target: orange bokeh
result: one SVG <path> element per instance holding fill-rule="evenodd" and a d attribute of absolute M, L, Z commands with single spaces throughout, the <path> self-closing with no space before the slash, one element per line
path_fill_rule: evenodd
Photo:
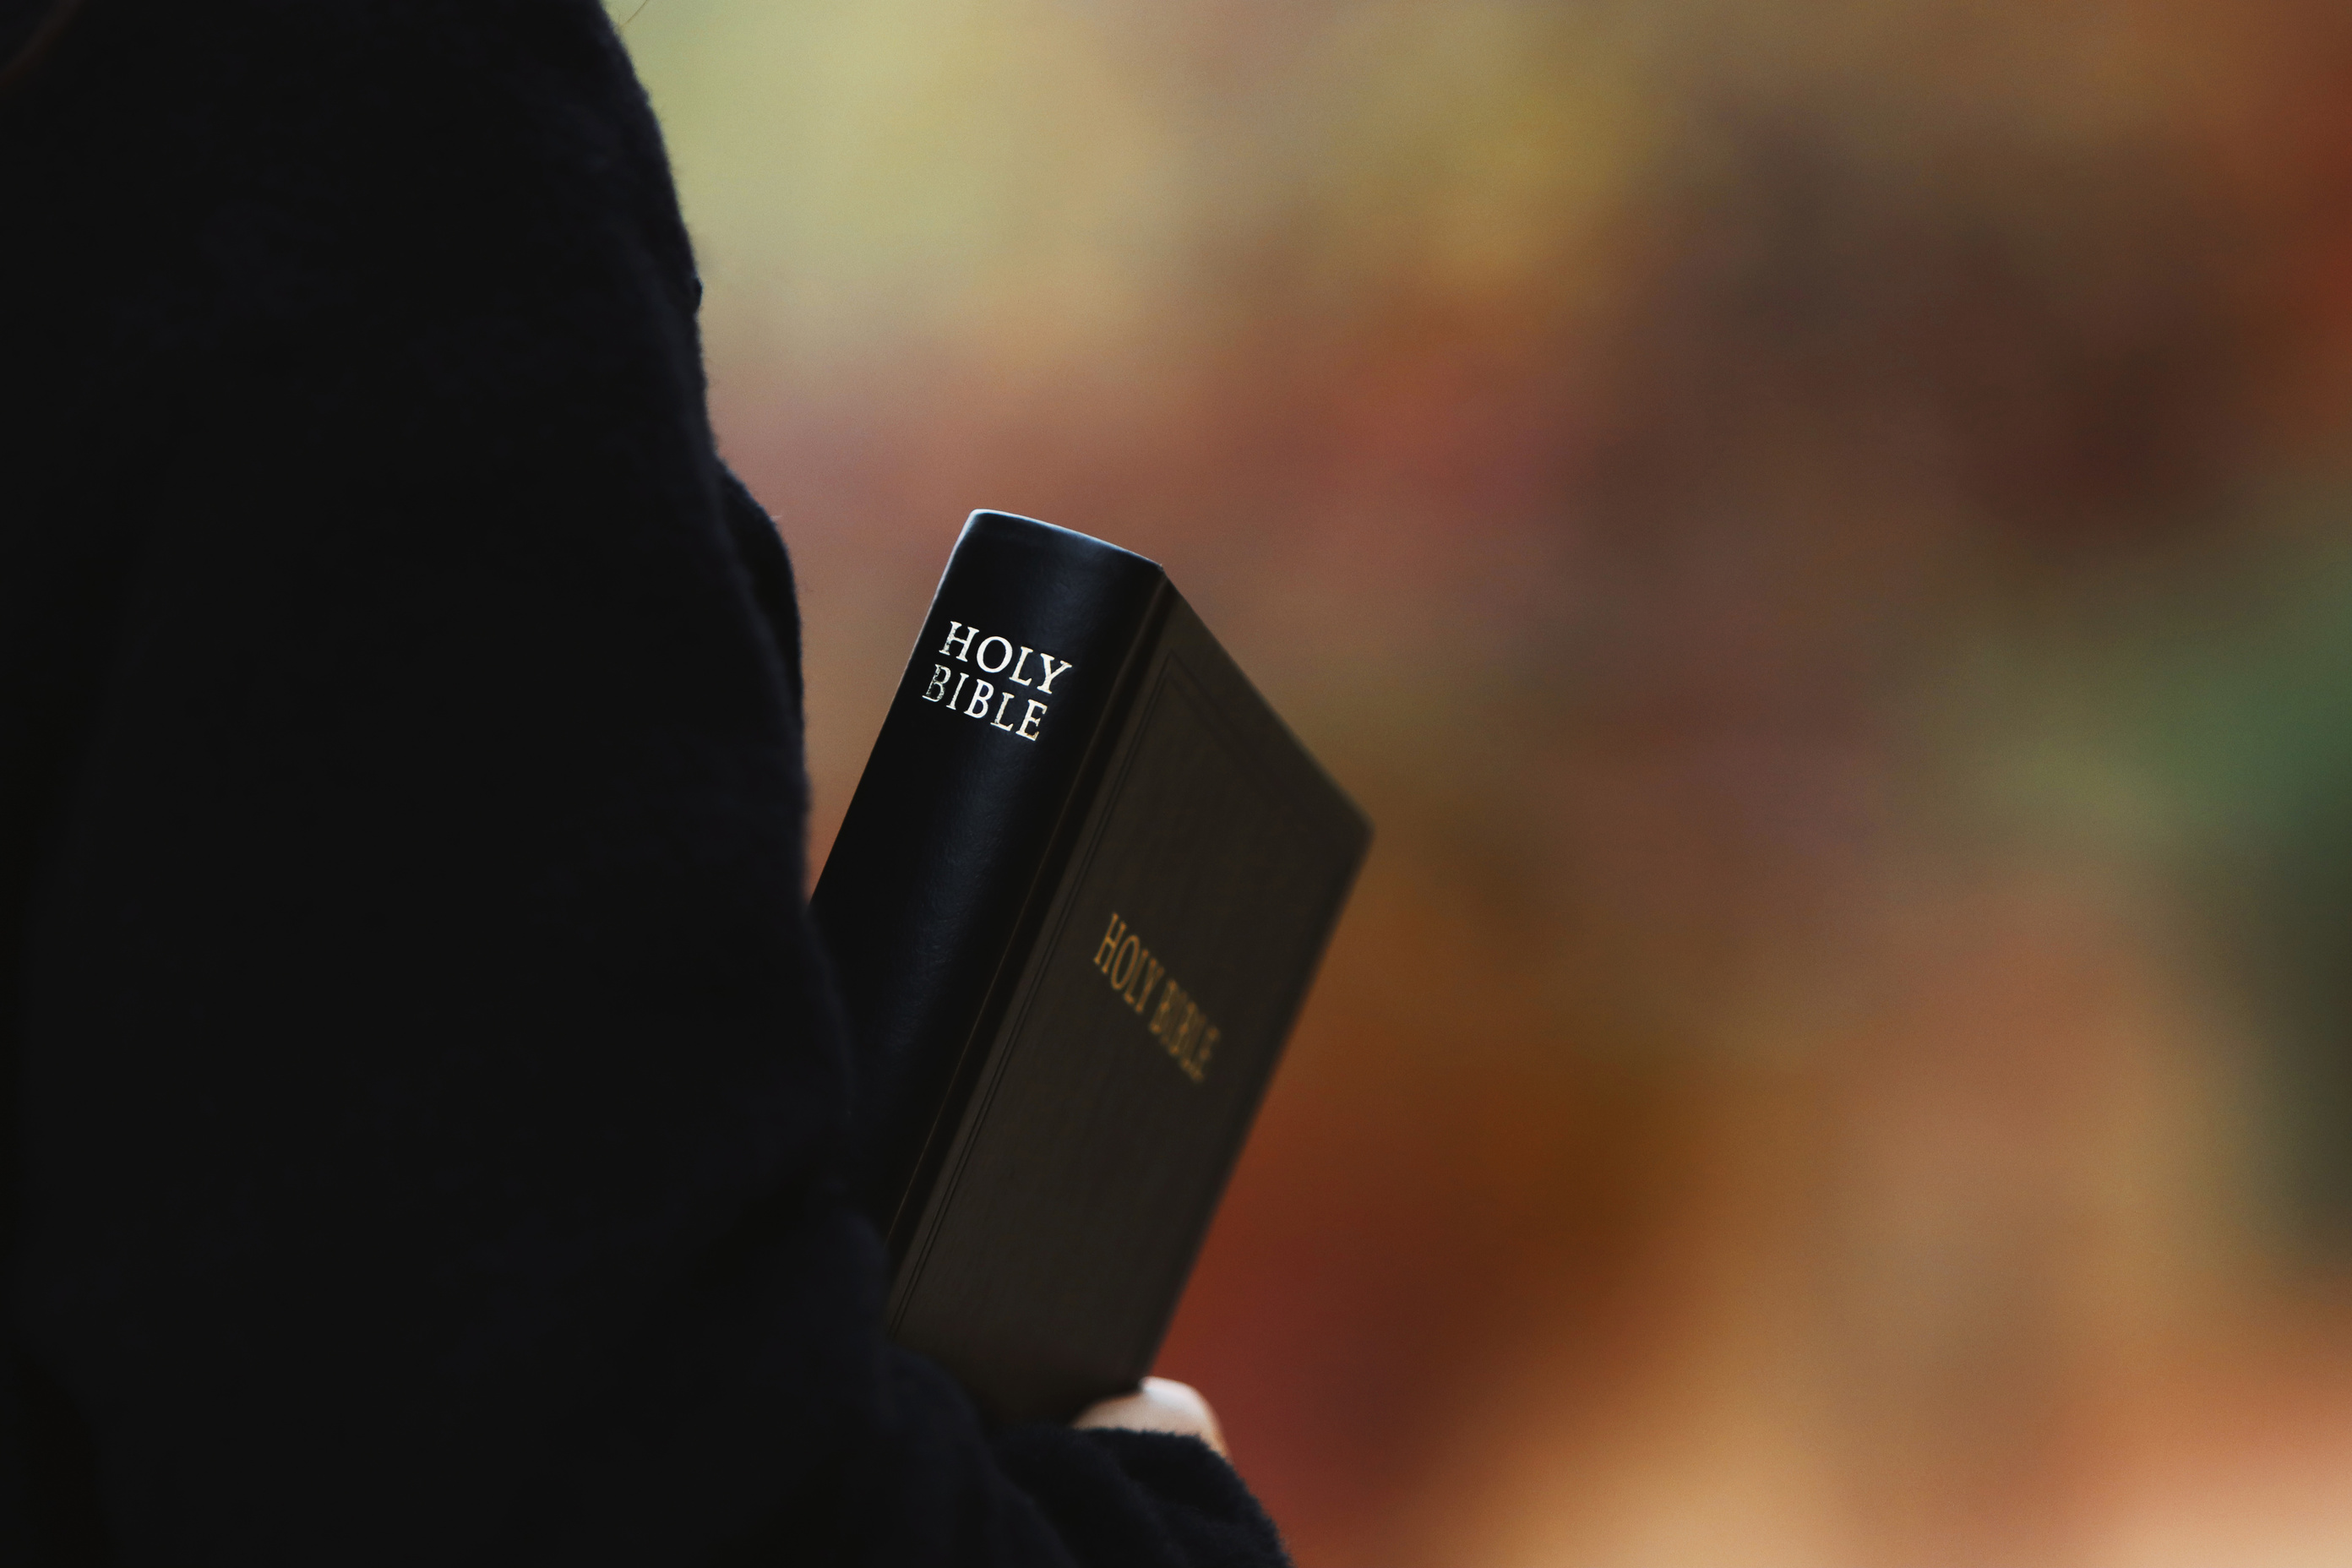
<path fill-rule="evenodd" d="M 1381 836 L 1162 1358 L 1206 1391 L 1302 1563 L 1990 1567 L 2335 1563 L 2351 1552 L 2352 989 L 2339 983 L 2352 927 L 2352 24 L 2303 0 L 1827 0 L 1544 7 L 1498 0 L 1135 4 L 654 0 L 625 33 L 666 124 L 709 286 L 704 318 L 723 446 L 793 547 L 805 610 L 819 851 L 838 818 L 954 530 L 973 506 L 1026 511 L 1153 554 L 1379 825 Z"/>

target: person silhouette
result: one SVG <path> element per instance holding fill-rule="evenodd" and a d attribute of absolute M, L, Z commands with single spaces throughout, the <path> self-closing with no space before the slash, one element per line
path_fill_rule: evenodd
<path fill-rule="evenodd" d="M 1282 1548 L 1189 1393 L 1155 1386 L 1070 1426 L 991 1427 L 944 1374 L 880 1335 L 881 1247 L 842 1190 L 855 1064 L 805 909 L 803 735 L 795 587 L 778 531 L 718 458 L 706 410 L 693 263 L 650 108 L 593 0 L 0 1 L 0 1265 L 8 1307 L 0 1384 L 0 1562 L 453 1562 L 1276 1564 Z"/>

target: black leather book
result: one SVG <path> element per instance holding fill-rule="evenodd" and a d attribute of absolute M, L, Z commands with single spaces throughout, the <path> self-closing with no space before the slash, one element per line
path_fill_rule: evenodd
<path fill-rule="evenodd" d="M 1326 942 L 1369 844 L 1369 824 L 1288 731 L 1153 563 L 1075 531 L 982 510 L 967 521 L 812 900 L 816 923 L 835 958 L 860 1061 L 865 1154 L 859 1194 L 891 1247 L 890 1333 L 943 1363 L 1000 1419 L 1065 1419 L 1090 1401 L 1132 1389 L 1149 1369 Z"/>

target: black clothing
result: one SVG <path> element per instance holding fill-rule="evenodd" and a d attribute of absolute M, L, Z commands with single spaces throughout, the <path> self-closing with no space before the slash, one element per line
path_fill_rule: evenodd
<path fill-rule="evenodd" d="M 793 585 L 775 530 L 718 462 L 705 413 L 690 257 L 649 110 L 594 0 L 89 0 L 52 52 L 0 102 L 0 973 L 1 1153 L 0 1562 L 1275 1563 L 1279 1547 L 1232 1471 L 1190 1439 L 982 1426 L 944 1375 L 880 1340 L 878 1244 L 837 1190 L 852 1064 L 804 910 L 803 766 Z M 0 38 L 22 34 L 22 0 L 0 0 Z"/>

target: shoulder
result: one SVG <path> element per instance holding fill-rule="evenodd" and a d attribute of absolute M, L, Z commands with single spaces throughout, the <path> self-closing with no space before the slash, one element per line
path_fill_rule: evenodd
<path fill-rule="evenodd" d="M 227 366 L 299 362 L 304 379 L 400 372 L 509 403 L 541 396 L 587 371 L 600 386 L 629 392 L 626 418 L 700 406 L 695 271 L 653 114 L 598 0 L 85 0 L 35 88 L 0 111 L 0 196 L 37 239 L 5 262 L 16 278 L 0 316 L 51 384 L 200 388 Z"/>
<path fill-rule="evenodd" d="M 89 248 L 110 243 L 153 256 L 179 242 L 263 249 L 342 242 L 345 267 L 429 274 L 488 243 L 532 247 L 557 260 L 610 254 L 595 236 L 646 252 L 690 310 L 693 269 L 657 131 L 646 100 L 598 0 L 84 0 L 67 37 L 10 113 L 6 132 L 54 203 L 78 207 Z"/>

